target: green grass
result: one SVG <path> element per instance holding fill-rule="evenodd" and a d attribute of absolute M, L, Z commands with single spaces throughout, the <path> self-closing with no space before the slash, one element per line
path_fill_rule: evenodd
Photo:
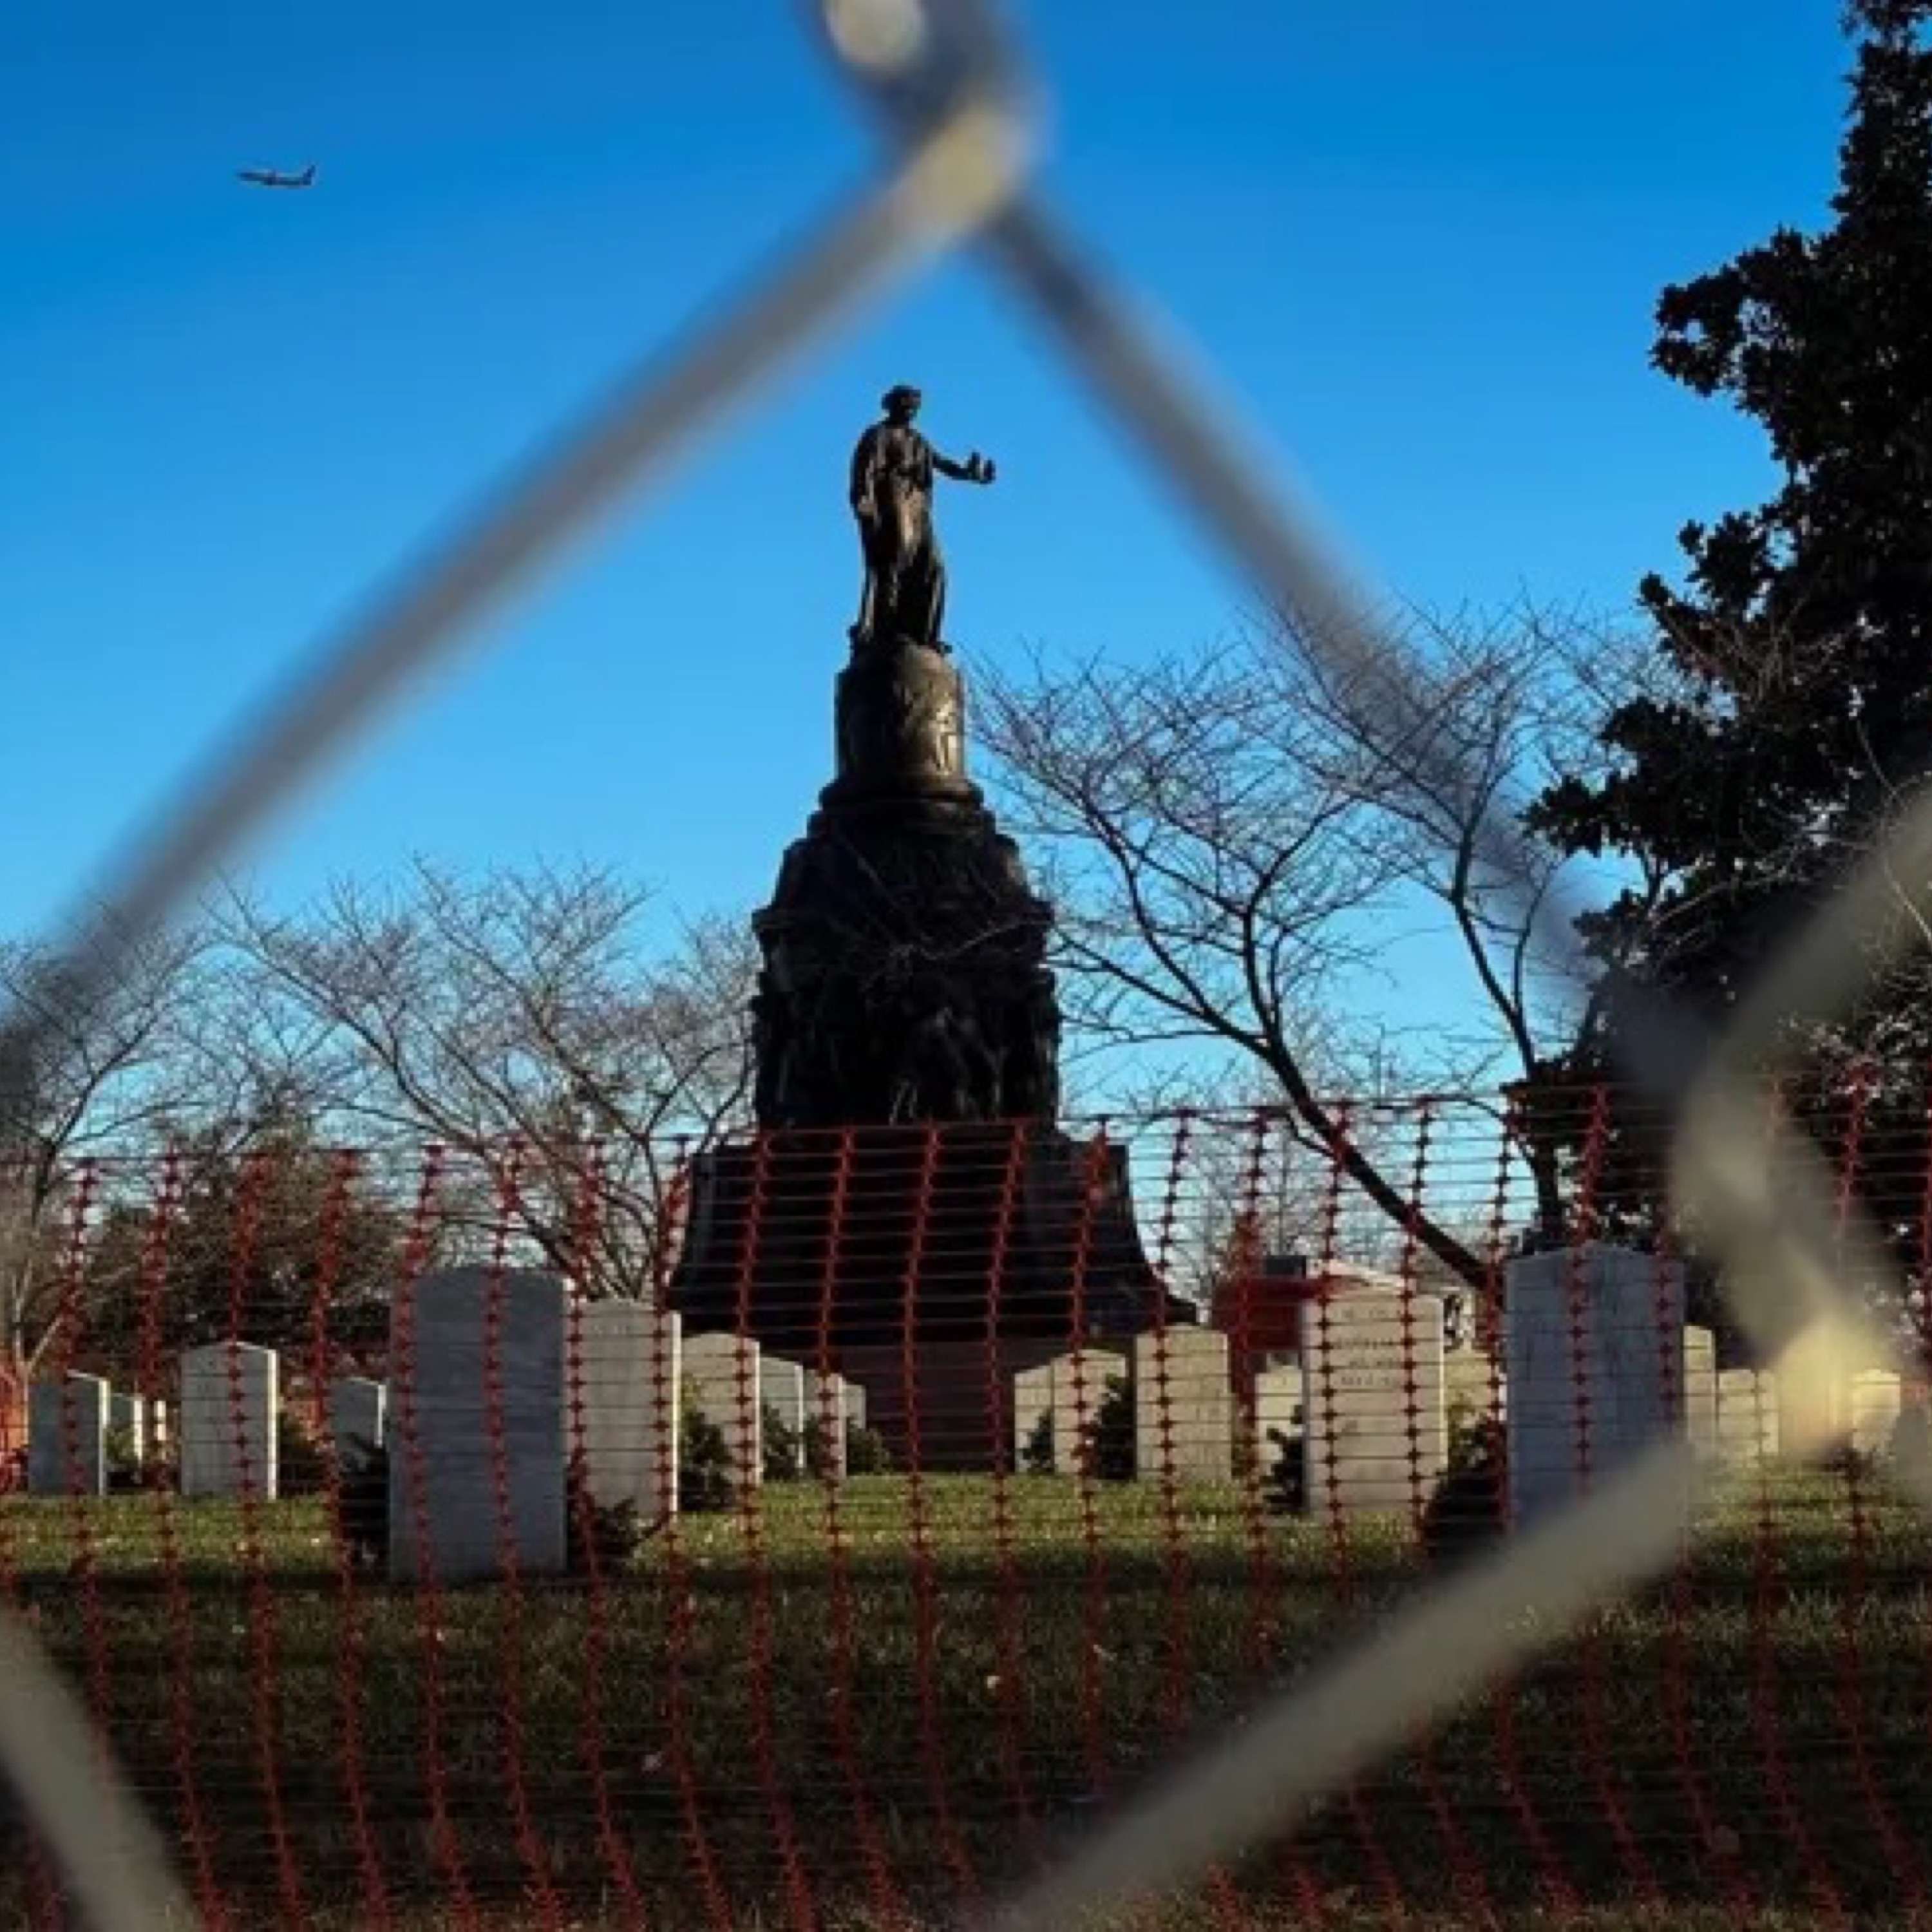
<path fill-rule="evenodd" d="M 263 1924 L 286 1922 L 282 1863 L 319 1918 L 368 1924 L 364 1862 L 373 1857 L 401 1926 L 447 1923 L 458 1870 L 496 1924 L 538 1924 L 537 1874 L 555 1888 L 570 1924 L 631 1923 L 613 1874 L 626 1862 L 652 1926 L 791 1924 L 784 1901 L 808 1892 L 828 1927 L 878 1925 L 898 1901 L 926 1916 L 1024 1873 L 1174 1752 L 1382 1617 L 1428 1580 L 1404 1523 L 1357 1526 L 1340 1549 L 1324 1526 L 1259 1515 L 1237 1487 L 1184 1490 L 1174 1538 L 1157 1488 L 1017 1478 L 1004 1527 L 988 1480 L 890 1478 L 856 1480 L 840 1493 L 836 1555 L 819 1488 L 768 1488 L 756 1518 L 691 1516 L 620 1577 L 445 1592 L 435 1600 L 358 1575 L 347 1599 L 322 1505 L 289 1501 L 259 1511 L 260 1573 L 238 1508 L 169 1502 L 179 1560 L 166 1561 L 157 1499 L 0 1502 L 16 1596 L 74 1680 L 98 1696 L 116 1748 L 194 1881 L 198 1817 L 208 1885 Z M 1313 1900 L 1335 1925 L 1386 1924 L 1399 1898 L 1419 1924 L 1541 1923 L 1554 1882 L 1599 1925 L 1827 1923 L 1821 1880 L 1862 1922 L 1879 1923 L 1907 1896 L 1894 1854 L 1932 1866 L 1917 1844 L 1932 1807 L 1932 1535 L 1912 1511 L 1868 1480 L 1855 1540 L 1844 1478 L 1780 1473 L 1766 1498 L 1747 1494 L 1714 1513 L 1676 1580 L 1619 1606 L 1393 1763 L 1236 1874 L 1247 1920 L 1190 1901 L 1138 1925 L 1288 1924 Z"/>

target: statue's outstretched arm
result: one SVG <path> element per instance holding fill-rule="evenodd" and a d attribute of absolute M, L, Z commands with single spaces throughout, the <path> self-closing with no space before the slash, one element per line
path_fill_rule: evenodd
<path fill-rule="evenodd" d="M 994 465 L 976 451 L 971 454 L 967 463 L 962 465 L 934 451 L 933 454 L 934 466 L 939 472 L 950 478 L 975 483 L 991 483 L 994 479 Z"/>

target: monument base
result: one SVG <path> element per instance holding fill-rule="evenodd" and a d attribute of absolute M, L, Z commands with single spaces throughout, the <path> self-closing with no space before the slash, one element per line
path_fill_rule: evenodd
<path fill-rule="evenodd" d="M 1155 1325 L 1165 1291 L 1144 1256 L 1132 1209 L 1124 1149 L 1099 1141 L 1082 1143 L 1055 1128 L 1022 1124 L 775 1132 L 710 1151 L 694 1165 L 688 1234 L 669 1292 L 690 1334 L 728 1330 L 755 1338 L 768 1352 L 816 1367 L 822 1360 L 866 1390 L 869 1418 L 899 1463 L 934 1469 L 987 1469 L 1010 1450 L 1012 1374 L 1067 1349 L 1076 1338 L 1126 1337 Z"/>

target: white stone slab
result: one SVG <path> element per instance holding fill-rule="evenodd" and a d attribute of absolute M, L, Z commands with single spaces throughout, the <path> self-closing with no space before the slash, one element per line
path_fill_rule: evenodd
<path fill-rule="evenodd" d="M 1504 1316 L 1508 1382 L 1509 1490 L 1512 1515 L 1519 1525 L 1538 1521 L 1569 1504 L 1684 1425 L 1687 1390 L 1682 1266 L 1658 1256 L 1598 1243 L 1518 1258 L 1508 1265 Z"/>
<path fill-rule="evenodd" d="M 576 1359 L 570 1378 L 572 1448 L 583 1456 L 588 1492 L 599 1508 L 631 1504 L 646 1522 L 657 1522 L 676 1511 L 680 1402 L 682 1371 L 680 1318 L 634 1301 L 611 1300 L 584 1304 L 577 1311 Z"/>
<path fill-rule="evenodd" d="M 758 1486 L 763 1481 L 763 1445 L 760 1350 L 756 1341 L 721 1333 L 686 1338 L 683 1346 L 683 1385 L 694 1411 L 715 1424 L 724 1434 L 736 1485 Z"/>
<path fill-rule="evenodd" d="M 767 1353 L 762 1354 L 760 1366 L 760 1406 L 790 1432 L 797 1445 L 794 1460 L 796 1470 L 802 1474 L 806 1467 L 802 1429 L 809 1412 L 807 1404 L 807 1372 L 802 1365 Z"/>
<path fill-rule="evenodd" d="M 1303 1323 L 1306 1491 L 1310 1514 L 1325 1519 L 1418 1510 L 1426 1504 L 1447 1462 L 1444 1305 L 1438 1294 L 1399 1288 L 1370 1288 L 1330 1296 L 1306 1310 Z"/>
<path fill-rule="evenodd" d="M 327 1397 L 327 1421 L 340 1468 L 351 1468 L 368 1452 L 362 1445 L 381 1449 L 386 1442 L 388 1389 L 384 1383 L 366 1378 L 344 1377 L 331 1383 Z"/>
<path fill-rule="evenodd" d="M 446 1584 L 562 1571 L 566 1564 L 566 1450 L 563 1394 L 566 1288 L 558 1276 L 543 1272 L 467 1267 L 432 1273 L 398 1292 L 392 1305 L 390 1354 L 390 1574 L 398 1581 L 434 1578 Z"/>
<path fill-rule="evenodd" d="M 106 1487 L 106 1436 L 109 1424 L 111 1390 L 103 1378 L 75 1372 L 61 1382 L 34 1384 L 29 1392 L 28 1488 L 32 1495 L 101 1496 Z"/>
<path fill-rule="evenodd" d="M 275 1351 L 244 1342 L 221 1342 L 186 1352 L 182 1359 L 180 1484 L 184 1497 L 274 1498 L 278 1491 L 279 1360 Z"/>
<path fill-rule="evenodd" d="M 1143 1480 L 1180 1480 L 1227 1482 L 1232 1476 L 1234 1421 L 1228 1338 L 1208 1328 L 1182 1325 L 1138 1335 L 1132 1343 L 1137 1476 Z"/>

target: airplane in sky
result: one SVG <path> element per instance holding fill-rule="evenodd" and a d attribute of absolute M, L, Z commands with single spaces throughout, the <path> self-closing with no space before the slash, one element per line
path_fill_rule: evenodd
<path fill-rule="evenodd" d="M 316 165 L 311 162 L 300 173 L 287 173 L 270 169 L 246 169 L 238 171 L 238 178 L 242 182 L 269 188 L 304 189 L 314 185 L 317 174 Z"/>

